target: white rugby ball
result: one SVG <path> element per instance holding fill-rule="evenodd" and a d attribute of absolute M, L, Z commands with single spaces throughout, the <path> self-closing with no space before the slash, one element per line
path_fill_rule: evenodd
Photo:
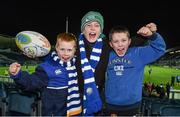
<path fill-rule="evenodd" d="M 23 32 L 19 32 L 16 36 L 15 40 L 16 44 L 21 51 L 23 51 L 24 54 L 31 58 L 42 57 L 46 55 L 50 52 L 51 47 L 50 43 L 46 37 L 39 33 L 34 31 L 21 31 Z"/>

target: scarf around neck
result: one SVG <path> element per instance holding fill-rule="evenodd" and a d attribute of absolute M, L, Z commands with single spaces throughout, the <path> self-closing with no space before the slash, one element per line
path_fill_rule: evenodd
<path fill-rule="evenodd" d="M 60 60 L 56 52 L 55 51 L 51 53 L 51 56 L 54 61 L 58 62 L 61 66 L 65 67 L 68 73 L 68 88 L 67 105 L 67 115 L 68 117 L 73 115 L 77 115 L 81 113 L 82 112 L 82 108 L 80 98 L 78 83 L 77 78 L 77 74 L 75 65 L 75 61 L 76 61 L 75 57 L 71 59 L 71 60 L 67 62 L 62 62 L 64 61 Z"/>
<path fill-rule="evenodd" d="M 84 82 L 84 88 L 83 105 L 83 114 L 86 115 L 92 115 L 92 114 L 101 110 L 102 106 L 102 102 L 100 98 L 98 90 L 96 85 L 94 76 L 95 70 L 97 65 L 100 60 L 100 57 L 102 52 L 102 48 L 103 44 L 102 39 L 101 37 L 97 39 L 96 43 L 93 46 L 89 61 L 88 58 L 86 56 L 86 52 L 84 42 L 84 36 L 82 32 L 79 37 L 79 41 L 81 64 L 81 69 L 83 74 Z"/>

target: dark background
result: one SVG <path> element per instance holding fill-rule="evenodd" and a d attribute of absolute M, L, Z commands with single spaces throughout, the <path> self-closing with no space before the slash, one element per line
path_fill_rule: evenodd
<path fill-rule="evenodd" d="M 104 17 L 105 22 L 104 33 L 107 35 L 111 27 L 115 25 L 123 25 L 127 26 L 130 30 L 133 36 L 140 27 L 147 23 L 152 22 L 156 23 L 158 27 L 158 32 L 164 37 L 167 44 L 167 48 L 175 47 L 180 45 L 180 40 L 179 36 L 180 32 L 180 8 L 179 4 L 171 0 L 171 1 L 146 0 L 142 1 L 124 0 L 85 0 L 81 1 L 75 0 L 58 0 L 60 1 L 52 0 L 41 1 L 39 0 L 1 0 L 0 5 L 0 34 L 7 35 L 15 37 L 17 33 L 21 31 L 28 30 L 36 31 L 42 34 L 47 37 L 51 44 L 55 44 L 56 36 L 58 33 L 66 31 L 66 17 L 68 17 L 68 31 L 77 35 L 77 37 L 80 33 L 80 25 L 81 19 L 85 13 L 91 10 L 99 11 Z"/>

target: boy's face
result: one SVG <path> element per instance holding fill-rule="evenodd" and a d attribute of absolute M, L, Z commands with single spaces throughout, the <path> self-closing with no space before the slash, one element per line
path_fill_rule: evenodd
<path fill-rule="evenodd" d="M 131 43 L 131 39 L 129 37 L 128 39 L 127 33 L 114 33 L 112 36 L 112 40 L 110 41 L 110 45 L 114 50 L 119 57 L 120 57 L 124 56 L 129 47 L 130 43 Z"/>
<path fill-rule="evenodd" d="M 75 41 L 71 41 L 69 42 L 61 40 L 58 40 L 56 50 L 58 54 L 58 56 L 62 61 L 66 62 L 72 59 L 74 56 L 76 49 L 75 45 L 76 45 Z"/>
<path fill-rule="evenodd" d="M 95 21 L 93 22 L 91 22 L 86 25 L 83 31 L 83 35 L 84 34 L 86 39 L 91 43 L 94 43 L 98 38 L 101 33 L 101 28 L 99 23 Z"/>

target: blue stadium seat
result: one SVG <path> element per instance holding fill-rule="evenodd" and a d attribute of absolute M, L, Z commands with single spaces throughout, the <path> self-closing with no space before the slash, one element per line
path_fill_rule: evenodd
<path fill-rule="evenodd" d="M 161 107 L 166 105 L 170 105 L 171 101 L 170 103 L 170 100 L 164 100 L 159 98 L 145 97 L 147 98 L 143 97 L 142 101 L 141 114 L 143 116 L 159 116 L 160 114 L 160 109 Z"/>
<path fill-rule="evenodd" d="M 166 104 L 164 104 L 160 102 L 152 102 L 151 107 L 151 115 L 154 116 L 158 116 L 160 113 L 160 108 L 165 105 Z"/>
<path fill-rule="evenodd" d="M 164 105 L 166 106 L 162 106 L 160 109 L 160 116 L 180 116 L 180 104 L 179 106 L 175 105 Z"/>
<path fill-rule="evenodd" d="M 0 111 L 1 109 L 0 113 L 1 111 L 0 116 L 5 116 L 6 110 L 6 98 L 7 96 L 4 83 L 0 82 Z"/>
<path fill-rule="evenodd" d="M 143 97 L 141 105 L 141 115 L 144 116 L 149 116 L 150 115 L 151 105 L 152 99 L 147 97 Z"/>
<path fill-rule="evenodd" d="M 8 91 L 8 95 L 7 99 L 8 105 L 8 115 L 12 116 L 16 115 L 15 116 L 21 115 L 22 117 L 23 115 L 26 116 L 30 115 L 35 116 L 36 114 L 37 109 L 36 107 L 36 103 L 37 95 L 36 95 L 30 92 L 26 93 L 25 93 L 19 90 L 10 90 L 12 91 Z"/>

